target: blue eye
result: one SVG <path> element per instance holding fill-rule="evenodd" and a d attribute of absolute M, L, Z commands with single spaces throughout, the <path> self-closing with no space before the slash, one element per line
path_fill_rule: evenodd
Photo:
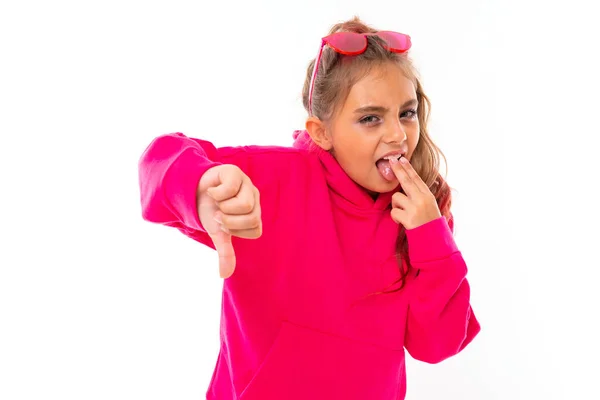
<path fill-rule="evenodd" d="M 371 125 L 376 123 L 379 121 L 379 117 L 372 115 L 362 118 L 359 122 L 362 124 L 364 124 Z"/>
<path fill-rule="evenodd" d="M 418 115 L 416 110 L 414 109 L 410 109 L 412 110 L 408 110 L 403 113 L 402 113 L 400 117 L 402 118 L 406 116 L 411 119 L 413 119 Z M 409 115 L 406 115 L 407 114 Z"/>

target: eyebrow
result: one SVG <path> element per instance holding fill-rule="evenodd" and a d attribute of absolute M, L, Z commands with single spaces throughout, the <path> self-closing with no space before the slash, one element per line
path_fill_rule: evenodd
<path fill-rule="evenodd" d="M 389 110 L 388 109 L 388 108 L 381 106 L 366 106 L 358 108 L 353 112 L 355 113 L 362 113 L 373 112 L 384 113 Z M 414 106 L 418 105 L 418 100 L 416 99 L 411 99 L 407 101 L 401 106 L 401 108 L 405 108 L 410 106 Z"/>

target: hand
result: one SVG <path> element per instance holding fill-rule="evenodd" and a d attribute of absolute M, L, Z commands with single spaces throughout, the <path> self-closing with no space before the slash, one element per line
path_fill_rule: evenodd
<path fill-rule="evenodd" d="M 436 201 L 435 197 L 420 177 L 406 158 L 402 157 L 399 161 L 394 159 L 390 160 L 392 170 L 399 181 L 403 189 L 405 194 L 399 192 L 394 194 L 392 198 L 392 209 L 391 214 L 392 218 L 395 222 L 403 225 L 407 230 L 415 228 L 436 219 L 442 217 Z"/>
<path fill-rule="evenodd" d="M 227 278 L 231 276 L 235 268 L 236 261 L 234 249 L 231 240 L 232 236 L 250 239 L 259 238 L 262 233 L 262 226 L 259 196 L 259 191 L 252 183 L 249 177 L 243 173 L 236 165 L 220 165 L 207 170 L 202 177 L 198 185 L 197 198 L 198 215 L 201 223 L 213 241 L 219 257 L 219 269 L 221 278 Z"/>

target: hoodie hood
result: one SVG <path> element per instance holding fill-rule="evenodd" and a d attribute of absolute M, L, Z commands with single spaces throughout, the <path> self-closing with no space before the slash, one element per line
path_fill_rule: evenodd
<path fill-rule="evenodd" d="M 392 195 L 398 190 L 379 194 L 376 199 L 372 198 L 368 191 L 352 180 L 346 173 L 334 157 L 328 152 L 315 145 L 306 130 L 296 130 L 293 135 L 294 141 L 293 147 L 299 149 L 316 154 L 320 161 L 324 171 L 328 185 L 331 191 L 351 207 L 366 211 L 370 210 L 375 211 L 379 211 L 387 209 L 391 204 Z"/>

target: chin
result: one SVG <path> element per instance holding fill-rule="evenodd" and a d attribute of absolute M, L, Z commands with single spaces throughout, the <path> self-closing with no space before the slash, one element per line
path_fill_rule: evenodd
<path fill-rule="evenodd" d="M 387 187 L 385 188 L 381 188 L 383 189 L 378 192 L 380 193 L 387 193 L 393 191 L 399 187 L 399 182 L 394 182 L 396 183 L 388 183 Z"/>
<path fill-rule="evenodd" d="M 392 182 L 387 181 L 380 177 L 379 180 L 381 181 L 374 185 L 362 186 L 371 194 L 378 194 L 387 193 L 393 191 L 399 187 L 399 182 L 396 180 Z"/>

